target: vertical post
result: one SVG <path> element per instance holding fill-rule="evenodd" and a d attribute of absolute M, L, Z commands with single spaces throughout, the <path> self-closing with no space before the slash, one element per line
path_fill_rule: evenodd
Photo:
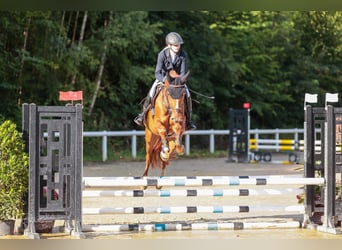
<path fill-rule="evenodd" d="M 250 108 L 248 108 L 247 125 L 247 133 L 246 146 L 247 158 L 248 163 L 250 159 Z"/>
<path fill-rule="evenodd" d="M 74 145 L 76 154 L 75 159 L 75 188 L 74 192 L 75 198 L 75 219 L 74 217 L 75 223 L 75 229 L 72 233 L 72 235 L 78 237 L 82 237 L 82 189 L 83 167 L 83 133 L 82 110 L 82 104 L 75 104 L 76 112 L 75 126 L 76 140 L 76 144 Z"/>
<path fill-rule="evenodd" d="M 190 154 L 190 136 L 187 132 L 185 135 L 185 152 L 186 150 L 185 154 L 188 155 Z"/>
<path fill-rule="evenodd" d="M 215 149 L 214 150 L 215 145 L 214 132 L 214 131 L 212 128 L 210 131 L 210 153 L 214 153 Z"/>
<path fill-rule="evenodd" d="M 233 109 L 229 109 L 229 131 L 228 148 L 228 157 L 227 162 L 236 162 L 233 159 L 234 145 L 233 147 L 234 142 L 233 137 L 235 136 L 234 133 L 234 126 L 233 117 L 234 113 Z"/>
<path fill-rule="evenodd" d="M 107 136 L 104 134 L 102 138 L 102 160 L 104 163 L 107 159 Z M 104 133 L 107 131 L 103 131 Z"/>
<path fill-rule="evenodd" d="M 304 176 L 308 178 L 313 178 L 315 173 L 314 165 L 315 163 L 314 155 L 315 153 L 315 128 L 314 124 L 313 111 L 311 106 L 306 106 L 305 112 L 304 131 Z M 305 206 L 304 225 L 308 223 L 312 214 L 314 210 L 314 186 L 310 185 L 305 185 L 304 188 L 305 193 L 304 206 Z"/>
<path fill-rule="evenodd" d="M 29 109 L 29 105 L 26 103 L 25 102 L 22 106 L 22 137 L 24 141 L 25 145 L 25 151 L 28 155 L 29 153 L 29 126 L 30 122 L 29 120 L 30 116 Z M 21 223 L 20 227 L 24 230 L 27 226 L 28 216 L 28 198 L 29 194 L 28 191 L 26 195 L 25 193 L 24 202 L 24 214 Z"/>
<path fill-rule="evenodd" d="M 28 226 L 25 232 L 25 235 L 31 238 L 39 238 L 39 234 L 36 233 L 35 228 L 34 222 L 38 216 L 38 206 L 37 208 L 38 200 L 38 196 L 37 198 L 38 190 L 37 180 L 36 178 L 38 154 L 40 153 L 36 151 L 37 145 L 37 140 L 32 138 L 37 138 L 37 115 L 37 106 L 34 104 L 29 104 L 29 137 L 30 135 L 29 144 L 29 154 L 30 158 L 29 163 L 29 176 L 30 180 L 29 189 L 28 205 L 29 209 L 28 214 Z"/>
<path fill-rule="evenodd" d="M 325 178 L 326 180 L 324 186 L 324 214 L 323 227 L 325 230 L 335 228 L 334 222 L 335 212 L 335 194 L 336 178 L 335 173 L 336 175 L 335 166 L 336 165 L 335 158 L 336 152 L 335 131 L 336 125 L 334 111 L 334 107 L 328 104 L 327 108 L 327 112 L 325 124 L 325 151 L 324 164 Z"/>
<path fill-rule="evenodd" d="M 294 141 L 294 150 L 299 150 L 299 141 L 298 132 L 298 128 L 295 128 Z"/>
<path fill-rule="evenodd" d="M 276 130 L 275 136 L 276 144 L 276 152 L 279 152 L 280 145 L 279 144 L 280 139 L 279 130 L 278 128 L 274 129 Z"/>
<path fill-rule="evenodd" d="M 131 147 L 132 152 L 132 156 L 135 160 L 137 153 L 137 137 L 135 133 L 132 137 L 132 149 Z M 135 132 L 136 132 L 136 130 L 132 130 Z"/>

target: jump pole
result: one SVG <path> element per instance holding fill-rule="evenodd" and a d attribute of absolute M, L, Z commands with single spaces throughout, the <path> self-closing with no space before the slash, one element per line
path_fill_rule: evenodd
<path fill-rule="evenodd" d="M 253 196 L 276 195 L 295 195 L 302 191 L 298 187 L 297 189 L 291 188 L 286 188 L 284 189 L 226 189 L 198 189 L 176 190 L 87 190 L 82 192 L 82 197 L 213 197 L 236 196 Z"/>
<path fill-rule="evenodd" d="M 166 231 L 184 231 L 207 230 L 217 231 L 220 230 L 232 230 L 255 229 L 276 229 L 297 228 L 301 228 L 301 223 L 297 221 L 290 221 L 286 222 L 226 222 L 192 223 L 166 223 L 144 224 L 128 224 L 106 225 L 83 225 L 82 228 L 83 232 L 111 232 L 134 231 L 147 231 L 151 232 Z"/>
<path fill-rule="evenodd" d="M 84 215 L 114 214 L 165 214 L 188 213 L 238 213 L 261 212 L 297 212 L 304 213 L 304 205 L 284 206 L 247 206 L 241 205 L 243 206 L 185 206 L 163 207 L 114 207 L 92 208 L 83 208 L 82 213 Z"/>
<path fill-rule="evenodd" d="M 102 177 L 87 177 L 83 178 L 83 183 L 84 187 L 90 188 L 97 187 L 113 187 L 118 186 L 122 187 L 143 186 L 211 186 L 220 185 L 225 186 L 248 185 L 320 185 L 324 185 L 324 178 L 319 178 L 291 177 L 263 177 L 239 176 L 222 176 L 218 177 L 214 176 L 206 179 L 206 177 L 200 178 L 176 177 L 172 178 L 155 178 L 151 177 L 143 178 L 139 177 L 135 178 Z"/>

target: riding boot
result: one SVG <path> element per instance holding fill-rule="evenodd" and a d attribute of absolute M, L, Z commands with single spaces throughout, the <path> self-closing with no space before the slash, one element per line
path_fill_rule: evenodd
<path fill-rule="evenodd" d="M 138 114 L 138 116 L 134 118 L 134 122 L 138 125 L 142 127 L 144 127 L 144 123 L 145 115 L 149 108 L 151 99 L 149 93 L 145 99 L 143 106 L 143 110 L 142 113 Z"/>
<path fill-rule="evenodd" d="M 192 104 L 191 97 L 189 96 L 184 97 L 186 98 L 185 112 L 186 118 L 186 130 L 195 130 L 197 127 L 193 123 L 191 119 L 192 108 Z"/>

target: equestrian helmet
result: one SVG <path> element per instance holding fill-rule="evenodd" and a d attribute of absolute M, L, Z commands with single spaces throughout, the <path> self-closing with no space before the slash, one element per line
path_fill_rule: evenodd
<path fill-rule="evenodd" d="M 167 45 L 170 44 L 179 45 L 184 43 L 182 38 L 178 33 L 174 32 L 169 32 L 171 33 L 168 33 L 165 39 Z"/>

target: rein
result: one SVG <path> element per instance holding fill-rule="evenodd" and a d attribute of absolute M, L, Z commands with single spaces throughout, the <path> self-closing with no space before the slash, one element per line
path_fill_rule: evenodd
<path fill-rule="evenodd" d="M 175 88 L 180 88 L 185 87 L 185 84 L 178 85 L 172 84 L 170 84 L 169 82 L 168 87 Z"/>

